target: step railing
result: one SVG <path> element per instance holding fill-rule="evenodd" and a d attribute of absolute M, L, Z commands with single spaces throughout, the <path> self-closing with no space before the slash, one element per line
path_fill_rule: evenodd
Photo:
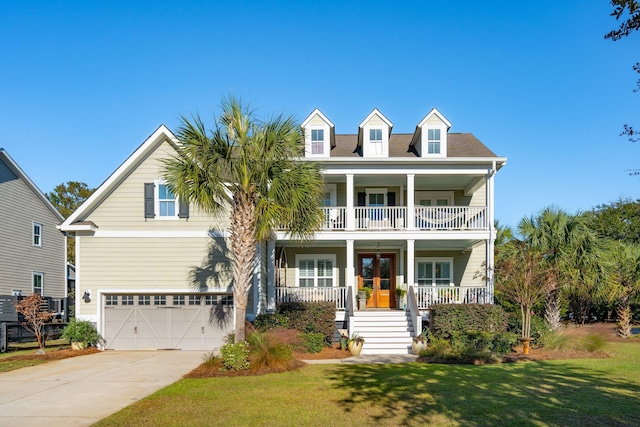
<path fill-rule="evenodd" d="M 336 303 L 336 310 L 345 310 L 347 297 L 346 288 L 344 287 L 276 287 L 275 290 L 276 304 L 287 302 L 325 302 L 332 301 Z"/>
<path fill-rule="evenodd" d="M 416 301 L 419 310 L 427 310 L 432 304 L 482 304 L 489 303 L 489 294 L 486 287 L 471 287 L 449 286 L 415 286 Z"/>
<path fill-rule="evenodd" d="M 407 292 L 407 306 L 411 319 L 414 329 L 414 336 L 419 336 L 422 332 L 422 316 L 420 312 L 416 291 L 414 285 L 409 285 Z"/>

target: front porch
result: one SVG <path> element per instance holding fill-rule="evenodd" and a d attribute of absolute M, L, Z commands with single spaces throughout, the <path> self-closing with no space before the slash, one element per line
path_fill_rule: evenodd
<path fill-rule="evenodd" d="M 427 311 L 432 304 L 483 304 L 493 302 L 487 287 L 467 286 L 411 286 L 409 291 L 414 293 L 417 307 L 419 311 Z M 337 311 L 345 311 L 348 307 L 347 301 L 348 287 L 275 287 L 275 293 L 276 305 L 285 302 L 335 302 Z M 354 302 L 354 310 L 357 310 L 357 306 Z"/>

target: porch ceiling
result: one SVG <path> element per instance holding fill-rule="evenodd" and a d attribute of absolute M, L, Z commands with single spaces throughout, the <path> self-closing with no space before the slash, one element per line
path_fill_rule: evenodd
<path fill-rule="evenodd" d="M 468 250 L 475 246 L 485 242 L 481 240 L 470 240 L 416 240 L 414 247 L 416 251 L 420 250 L 459 251 Z M 354 248 L 357 250 L 370 250 L 374 251 L 379 246 L 380 250 L 391 250 L 406 249 L 406 241 L 402 240 L 382 240 L 378 242 L 369 240 L 354 240 Z M 317 240 L 302 246 L 294 241 L 278 241 L 276 245 L 280 247 L 304 247 L 308 248 L 317 247 L 346 247 L 346 241 L 342 240 Z"/>
<path fill-rule="evenodd" d="M 476 175 L 416 175 L 414 183 L 416 190 L 449 190 L 462 189 L 466 188 L 474 183 L 479 179 L 485 179 Z M 404 175 L 360 175 L 354 177 L 354 185 L 360 187 L 402 186 L 407 184 L 407 177 Z M 342 175 L 325 175 L 325 182 L 333 184 L 346 182 L 346 177 Z"/>

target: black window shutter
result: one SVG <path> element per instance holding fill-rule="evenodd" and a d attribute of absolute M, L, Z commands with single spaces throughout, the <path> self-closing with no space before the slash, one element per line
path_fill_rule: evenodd
<path fill-rule="evenodd" d="M 358 192 L 357 195 L 357 205 L 360 206 L 366 206 L 366 193 L 364 192 Z"/>
<path fill-rule="evenodd" d="M 396 206 L 396 201 L 395 192 L 388 192 L 387 195 L 387 205 L 391 207 L 394 206 Z"/>
<path fill-rule="evenodd" d="M 155 208 L 154 194 L 155 192 L 154 183 L 144 183 L 144 218 L 154 218 L 154 206 Z"/>
<path fill-rule="evenodd" d="M 183 202 L 184 201 L 180 201 L 179 204 L 179 212 L 178 217 L 181 218 L 189 218 L 189 205 L 187 201 Z"/>

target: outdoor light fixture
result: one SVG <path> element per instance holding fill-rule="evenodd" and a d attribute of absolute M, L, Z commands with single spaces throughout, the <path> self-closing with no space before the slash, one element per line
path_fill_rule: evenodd
<path fill-rule="evenodd" d="M 376 259 L 379 261 L 381 257 L 381 254 L 379 246 L 379 242 L 378 241 L 376 252 Z"/>
<path fill-rule="evenodd" d="M 82 299 L 83 299 L 85 303 L 87 303 L 91 302 L 91 294 L 90 290 L 85 290 Z"/>

